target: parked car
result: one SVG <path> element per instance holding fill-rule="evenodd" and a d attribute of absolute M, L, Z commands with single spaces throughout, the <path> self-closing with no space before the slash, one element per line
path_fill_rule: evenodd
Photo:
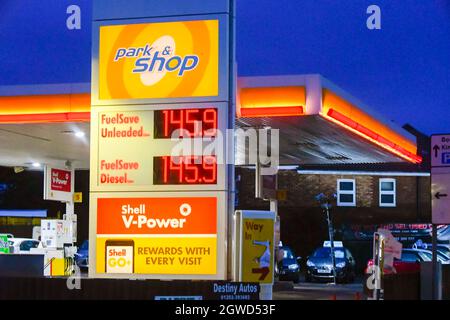
<path fill-rule="evenodd" d="M 81 268 L 88 268 L 89 264 L 89 240 L 85 240 L 81 245 L 75 255 L 75 261 L 77 265 Z"/>
<path fill-rule="evenodd" d="M 431 250 L 421 249 L 405 249 L 408 253 L 422 256 L 423 258 L 422 262 L 423 261 L 432 261 L 432 252 Z M 438 250 L 437 251 L 437 260 L 443 264 L 450 264 L 450 257 Z M 403 251 L 402 254 L 403 256 Z"/>
<path fill-rule="evenodd" d="M 421 241 L 417 241 L 412 247 L 414 249 L 423 249 L 432 251 L 433 245 L 429 243 L 425 243 Z M 450 245 L 448 244 L 439 244 L 438 242 L 437 247 L 437 251 L 446 256 L 450 257 Z"/>
<path fill-rule="evenodd" d="M 402 254 L 400 259 L 394 259 L 393 270 L 388 269 L 384 269 L 384 274 L 390 274 L 395 273 L 399 274 L 404 273 L 412 273 L 420 271 L 420 262 L 432 261 L 432 252 L 428 250 L 422 249 L 416 249 L 412 248 L 410 249 L 406 248 L 402 250 Z M 446 257 L 438 252 L 437 260 L 444 264 L 449 264 L 450 261 L 446 260 L 445 261 Z M 365 273 L 369 274 L 370 267 L 373 266 L 373 259 L 369 259 Z"/>
<path fill-rule="evenodd" d="M 450 264 L 450 258 L 449 256 L 438 249 L 437 252 L 437 260 L 443 264 Z M 428 261 L 432 261 L 432 251 L 430 250 L 420 249 L 416 249 L 417 251 L 421 251 L 422 253 L 423 254 L 428 256 L 430 260 L 426 260 Z"/>
<path fill-rule="evenodd" d="M 18 254 L 23 254 L 30 253 L 30 249 L 33 248 L 41 248 L 43 247 L 42 242 L 34 239 L 22 238 L 9 238 L 8 241 L 11 249 L 11 253 Z"/>
<path fill-rule="evenodd" d="M 331 246 L 327 245 L 326 242 L 323 247 L 317 248 L 311 256 L 307 260 L 307 269 L 305 279 L 308 282 L 314 280 L 333 280 L 333 271 L 331 250 Z M 355 277 L 355 260 L 349 250 L 343 246 L 342 242 L 336 241 L 334 245 L 334 251 L 337 281 L 342 282 L 353 282 Z"/>
<path fill-rule="evenodd" d="M 450 241 L 450 228 L 449 224 L 438 229 L 437 233 L 437 237 L 439 241 Z"/>
<path fill-rule="evenodd" d="M 300 263 L 301 258 L 296 256 L 292 249 L 287 246 L 282 246 L 278 249 L 283 251 L 283 258 L 278 264 L 278 274 L 279 280 L 283 280 L 292 281 L 295 283 L 299 283 L 300 269 Z"/>

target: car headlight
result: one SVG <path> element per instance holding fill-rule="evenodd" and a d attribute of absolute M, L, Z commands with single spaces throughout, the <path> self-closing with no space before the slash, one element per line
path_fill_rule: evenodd
<path fill-rule="evenodd" d="M 296 264 L 291 264 L 288 266 L 289 270 L 294 270 L 298 269 L 298 265 Z"/>
<path fill-rule="evenodd" d="M 307 262 L 307 266 L 309 267 L 313 267 L 316 265 L 314 263 L 308 260 Z"/>
<path fill-rule="evenodd" d="M 346 264 L 345 262 L 340 262 L 336 264 L 336 267 L 339 268 L 343 268 L 347 265 Z"/>

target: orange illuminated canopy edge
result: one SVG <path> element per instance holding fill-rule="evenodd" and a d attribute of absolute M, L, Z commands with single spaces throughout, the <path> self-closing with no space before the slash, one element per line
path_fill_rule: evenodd
<path fill-rule="evenodd" d="M 417 148 L 415 143 L 400 134 L 388 126 L 336 94 L 328 89 L 323 89 L 322 111 L 320 115 L 333 122 L 342 126 L 347 129 L 397 155 L 404 159 L 414 163 L 421 163 L 423 158 L 417 155 Z"/>
<path fill-rule="evenodd" d="M 90 112 L 69 112 L 67 113 L 54 113 L 32 114 L 18 114 L 4 115 L 0 115 L 0 123 L 7 124 L 13 124 L 36 123 L 41 123 L 64 122 L 90 122 Z"/>
<path fill-rule="evenodd" d="M 0 123 L 35 123 L 58 122 L 83 122 L 90 121 L 90 116 L 91 98 L 90 93 L 83 93 L 79 94 L 68 94 L 46 95 L 14 96 L 6 96 L 0 97 Z"/>
<path fill-rule="evenodd" d="M 345 127 L 350 129 L 359 135 L 396 154 L 405 159 L 412 162 L 417 163 L 422 163 L 422 157 L 415 154 L 405 149 L 399 145 L 387 139 L 381 135 L 356 122 L 342 114 L 332 108 L 330 108 L 327 113 L 326 117 L 332 118 L 332 121 L 344 126 Z"/>
<path fill-rule="evenodd" d="M 305 87 L 301 86 L 285 86 L 281 87 L 264 87 L 242 88 L 239 93 L 239 102 L 237 112 L 237 117 L 265 117 L 288 116 L 299 116 L 304 114 L 304 108 L 306 104 L 306 96 Z"/>

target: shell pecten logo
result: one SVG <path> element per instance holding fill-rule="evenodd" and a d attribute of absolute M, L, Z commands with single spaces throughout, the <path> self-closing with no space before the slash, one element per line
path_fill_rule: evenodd
<path fill-rule="evenodd" d="M 99 100 L 126 99 L 179 98 L 183 97 L 218 96 L 218 29 L 219 25 L 218 20 L 202 20 L 200 21 L 170 22 L 123 25 L 104 26 L 100 27 L 99 78 Z"/>

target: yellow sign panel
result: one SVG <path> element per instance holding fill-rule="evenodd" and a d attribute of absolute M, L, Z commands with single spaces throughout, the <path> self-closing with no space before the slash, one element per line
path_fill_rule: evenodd
<path fill-rule="evenodd" d="M 125 99 L 181 98 L 218 95 L 219 53 L 219 20 L 201 20 L 197 21 L 166 22 L 122 25 L 100 26 L 99 63 L 99 100 Z"/>
<path fill-rule="evenodd" d="M 73 199 L 74 203 L 82 203 L 82 192 L 75 192 L 73 195 Z"/>
<path fill-rule="evenodd" d="M 243 218 L 242 223 L 242 256 L 241 260 L 242 270 L 242 281 L 246 282 L 273 283 L 274 259 L 273 255 L 274 251 L 274 219 L 263 219 Z"/>
<path fill-rule="evenodd" d="M 145 237 L 124 238 L 97 238 L 97 248 L 96 252 L 97 264 L 97 273 L 121 274 L 162 274 L 211 275 L 216 274 L 217 268 L 217 239 L 215 236 L 195 237 L 157 237 L 153 238 Z"/>

